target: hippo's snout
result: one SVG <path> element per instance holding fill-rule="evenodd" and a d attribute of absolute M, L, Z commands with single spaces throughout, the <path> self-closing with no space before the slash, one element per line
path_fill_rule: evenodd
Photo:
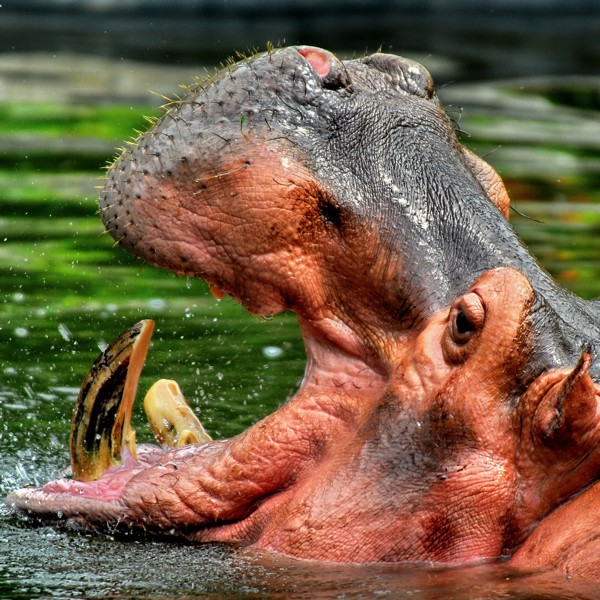
<path fill-rule="evenodd" d="M 268 163 L 268 179 L 279 196 L 302 169 L 295 166 L 297 142 L 293 138 L 298 134 L 303 137 L 316 135 L 325 126 L 314 122 L 333 113 L 331 109 L 319 110 L 318 106 L 346 100 L 352 93 L 352 82 L 345 65 L 331 53 L 321 49 L 303 46 L 278 50 L 240 62 L 201 85 L 185 99 L 170 104 L 163 119 L 138 139 L 111 167 L 100 201 L 100 210 L 106 229 L 124 249 L 149 262 L 182 273 L 208 275 L 204 266 L 210 259 L 205 252 L 193 266 L 188 248 L 208 244 L 224 246 L 229 242 L 218 232 L 212 236 L 212 226 L 206 223 L 231 225 L 250 204 L 254 189 L 266 189 L 256 181 L 262 175 L 256 163 Z M 244 194 L 233 191 L 243 170 L 252 180 L 243 182 Z"/>

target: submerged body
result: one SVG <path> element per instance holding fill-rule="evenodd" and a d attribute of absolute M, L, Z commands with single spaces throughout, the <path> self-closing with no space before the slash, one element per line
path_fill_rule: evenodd
<path fill-rule="evenodd" d="M 233 439 L 185 446 L 165 452 L 148 449 L 92 482 L 58 481 L 36 491 L 18 491 L 9 501 L 18 508 L 51 519 L 53 514 L 87 527 L 180 536 L 196 541 L 241 541 L 303 558 L 337 561 L 424 561 L 456 564 L 514 556 L 521 565 L 564 567 L 559 558 L 533 561 L 536 526 L 543 535 L 546 517 L 596 481 L 600 473 L 599 436 L 600 304 L 579 299 L 555 284 L 522 246 L 507 221 L 508 199 L 501 181 L 490 167 L 461 146 L 435 94 L 429 74 L 417 63 L 383 53 L 343 63 L 323 49 L 283 48 L 234 65 L 180 102 L 112 166 L 100 204 L 107 229 L 123 247 L 153 264 L 206 279 L 217 296 L 228 293 L 254 314 L 269 315 L 291 308 L 298 316 L 307 352 L 307 369 L 298 393 L 274 413 Z M 594 562 L 584 557 L 582 575 L 600 578 Z M 571 520 L 553 517 L 552 536 Z"/>

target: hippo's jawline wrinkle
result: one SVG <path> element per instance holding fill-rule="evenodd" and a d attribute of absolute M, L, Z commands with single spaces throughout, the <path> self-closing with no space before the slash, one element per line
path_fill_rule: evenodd
<path fill-rule="evenodd" d="M 536 553 L 546 535 L 577 547 L 585 533 L 567 529 L 582 502 L 593 502 L 600 469 L 600 314 L 599 305 L 576 298 L 553 282 L 519 241 L 506 219 L 509 197 L 493 168 L 461 146 L 434 90 L 429 72 L 413 61 L 384 53 L 345 62 L 319 47 L 277 49 L 233 64 L 182 100 L 172 103 L 164 116 L 113 164 L 99 202 L 107 230 L 123 248 L 156 265 L 205 279 L 217 297 L 227 293 L 255 315 L 271 315 L 288 309 L 297 313 L 307 356 L 306 371 L 297 393 L 272 414 L 234 438 L 172 448 L 138 447 L 137 458 L 125 452 L 122 465 L 89 482 L 58 480 L 35 490 L 20 490 L 9 497 L 10 505 L 33 516 L 111 533 L 180 537 L 201 542 L 240 542 L 302 558 L 343 562 L 415 562 L 463 564 L 516 556 L 515 561 L 600 577 L 600 566 L 573 553 Z"/>

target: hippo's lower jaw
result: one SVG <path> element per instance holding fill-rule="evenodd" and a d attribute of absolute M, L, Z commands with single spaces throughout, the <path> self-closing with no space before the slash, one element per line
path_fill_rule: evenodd
<path fill-rule="evenodd" d="M 128 422 L 133 402 L 131 398 L 120 402 L 128 405 L 120 423 L 109 423 L 110 432 L 95 433 L 97 425 L 107 428 L 104 414 L 75 415 L 74 421 L 86 420 L 78 433 L 72 433 L 72 456 L 77 479 L 62 479 L 49 483 L 38 489 L 21 489 L 10 495 L 7 502 L 10 506 L 35 518 L 103 532 L 181 537 L 199 541 L 238 541 L 276 548 L 295 554 L 272 536 L 262 536 L 272 517 L 304 483 L 308 474 L 314 475 L 334 448 L 350 444 L 374 403 L 381 397 L 387 377 L 358 358 L 355 340 L 330 324 L 324 337 L 314 325 L 302 325 L 308 360 L 304 379 L 297 394 L 278 410 L 240 435 L 228 440 L 189 445 L 163 450 L 156 446 L 135 446 L 135 433 L 129 431 Z M 114 466 L 106 466 L 110 461 L 75 469 L 76 465 L 84 462 L 81 445 L 101 436 L 117 447 Z M 278 523 L 273 529 L 303 529 L 302 515 L 284 512 L 287 523 Z M 87 413 L 109 412 L 114 420 L 117 409 L 111 404 L 105 411 L 101 404 L 108 398 L 98 398 L 95 408 L 85 408 Z M 121 435 L 122 442 L 110 441 L 113 435 Z M 109 365 L 110 373 L 119 371 L 118 365 Z M 337 348 L 331 339 L 345 340 Z M 315 558 L 328 558 L 321 549 Z M 354 560 L 353 551 L 341 560 Z M 108 359 L 104 356 L 97 362 L 105 366 Z M 82 391 L 90 388 L 86 379 Z M 345 349 L 355 350 L 355 355 L 348 354 Z"/>
<path fill-rule="evenodd" d="M 471 290 L 451 306 L 436 312 L 399 347 L 387 349 L 390 362 L 394 351 L 397 367 L 386 374 L 331 343 L 331 336 L 320 335 L 316 324 L 302 324 L 308 359 L 305 377 L 296 395 L 275 412 L 233 439 L 170 448 L 122 446 L 122 465 L 110 467 L 93 481 L 57 480 L 37 490 L 18 490 L 8 498 L 9 505 L 36 518 L 104 532 L 184 538 L 195 541 L 241 542 L 303 558 L 344 562 L 438 562 L 453 564 L 493 559 L 512 553 L 535 522 L 599 476 L 600 391 L 589 375 L 591 356 L 585 351 L 575 369 L 545 372 L 518 397 L 520 355 L 514 353 L 514 339 L 527 346 L 527 320 L 535 297 L 526 279 L 517 271 L 501 269 L 480 276 Z M 94 435 L 74 436 L 85 444 L 93 446 Z M 132 440 L 125 427 L 117 427 L 123 440 Z M 119 354 L 138 364 L 135 352 Z"/>

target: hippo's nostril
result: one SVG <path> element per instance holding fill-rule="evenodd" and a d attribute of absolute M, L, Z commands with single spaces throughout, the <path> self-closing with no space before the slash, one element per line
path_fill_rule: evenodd
<path fill-rule="evenodd" d="M 326 77 L 329 73 L 331 69 L 328 53 L 318 48 L 306 47 L 298 49 L 298 51 L 311 65 L 317 74 L 322 77 Z"/>
<path fill-rule="evenodd" d="M 415 61 L 391 54 L 378 53 L 364 58 L 363 63 L 378 70 L 385 75 L 390 82 L 396 87 L 401 90 L 420 97 L 427 98 L 432 98 L 434 95 L 434 86 L 432 77 L 424 67 Z"/>
<path fill-rule="evenodd" d="M 325 88 L 330 89 L 351 88 L 351 81 L 344 64 L 331 53 L 322 49 L 314 47 L 302 47 L 297 50 L 312 67 L 316 74 L 320 77 Z"/>

